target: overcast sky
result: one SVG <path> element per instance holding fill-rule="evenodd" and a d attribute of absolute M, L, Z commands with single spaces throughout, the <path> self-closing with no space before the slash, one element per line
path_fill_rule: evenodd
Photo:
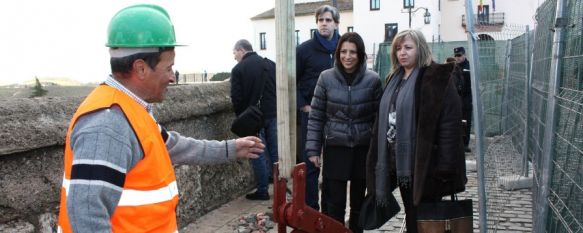
<path fill-rule="evenodd" d="M 100 82 L 110 73 L 108 52 L 105 46 L 107 25 L 112 16 L 119 10 L 127 6 L 140 3 L 152 3 L 160 5 L 168 11 L 175 26 L 177 41 L 188 46 L 177 48 L 175 68 L 182 73 L 202 72 L 206 69 L 210 73 L 225 71 L 229 72 L 236 63 L 232 55 L 232 47 L 237 40 L 243 38 L 252 41 L 252 26 L 250 18 L 274 7 L 274 0 L 110 0 L 89 1 L 68 0 L 20 0 L 2 2 L 0 9 L 0 46 L 2 46 L 0 60 L 0 85 L 20 82 L 38 77 L 66 77 L 83 82 Z"/>

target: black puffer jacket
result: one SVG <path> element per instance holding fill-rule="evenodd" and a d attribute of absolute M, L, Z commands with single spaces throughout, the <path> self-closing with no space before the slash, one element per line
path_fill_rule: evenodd
<path fill-rule="evenodd" d="M 378 109 L 378 102 L 381 95 L 381 84 L 378 74 L 366 68 L 366 62 L 359 69 L 359 70 L 350 86 L 337 66 L 322 72 L 319 78 L 314 92 L 314 96 L 311 103 L 312 110 L 309 115 L 306 149 L 308 156 L 319 156 L 324 142 L 330 146 L 339 146 L 354 147 L 360 145 L 368 145 L 370 141 L 372 126 L 374 122 L 374 118 Z"/>

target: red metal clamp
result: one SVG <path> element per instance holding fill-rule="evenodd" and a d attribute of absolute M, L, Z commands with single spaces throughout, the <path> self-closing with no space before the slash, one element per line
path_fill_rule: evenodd
<path fill-rule="evenodd" d="M 325 215 L 305 204 L 305 191 L 306 183 L 305 179 L 306 171 L 306 167 L 305 163 L 297 164 L 294 168 L 292 173 L 293 185 L 291 202 L 287 202 L 286 196 L 287 180 L 279 177 L 279 164 L 275 163 L 273 168 L 274 186 L 273 213 L 274 219 L 278 224 L 278 233 L 286 233 L 287 226 L 293 228 L 292 233 L 353 233 L 341 223 Z"/>

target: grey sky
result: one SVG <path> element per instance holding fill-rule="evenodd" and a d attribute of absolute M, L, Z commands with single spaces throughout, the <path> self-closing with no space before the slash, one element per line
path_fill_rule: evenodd
<path fill-rule="evenodd" d="M 90 1 L 68 0 L 21 0 L 4 2 L 0 8 L 0 27 L 3 31 L 0 42 L 3 47 L 0 59 L 0 85 L 20 82 L 38 77 L 66 77 L 83 82 L 98 82 L 103 80 L 109 72 L 109 57 L 105 46 L 107 25 L 111 17 L 119 10 L 126 6 L 141 3 L 152 3 L 160 5 L 168 11 L 175 26 L 177 41 L 189 46 L 178 48 L 175 67 L 182 73 L 202 72 L 205 68 L 209 72 L 229 71 L 236 64 L 232 55 L 232 46 L 238 39 L 245 38 L 252 41 L 252 26 L 250 18 L 255 15 L 274 7 L 274 0 L 206 0 L 202 1 L 192 0 L 110 0 Z"/>

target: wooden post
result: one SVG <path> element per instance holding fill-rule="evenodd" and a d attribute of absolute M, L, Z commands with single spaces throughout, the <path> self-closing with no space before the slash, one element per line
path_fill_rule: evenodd
<path fill-rule="evenodd" d="M 295 30 L 295 25 L 294 0 L 276 0 L 275 9 L 276 45 L 276 59 L 277 115 L 278 141 L 278 150 L 280 169 L 280 175 L 285 178 L 290 178 L 296 159 L 296 65 L 295 38 L 294 34 Z"/>

